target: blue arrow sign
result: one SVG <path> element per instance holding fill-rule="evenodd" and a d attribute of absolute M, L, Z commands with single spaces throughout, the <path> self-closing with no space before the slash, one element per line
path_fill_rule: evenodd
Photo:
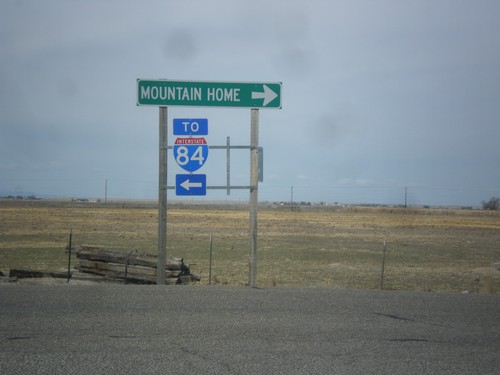
<path fill-rule="evenodd" d="M 176 192 L 176 195 L 181 196 L 197 195 L 198 196 L 205 196 L 207 188 L 206 185 L 206 174 L 176 174 L 176 184 L 175 188 Z"/>
<path fill-rule="evenodd" d="M 174 158 L 178 165 L 185 170 L 189 172 L 193 172 L 201 168 L 204 164 L 208 156 L 208 152 L 209 148 L 204 137 L 180 137 L 176 139 L 173 149 Z"/>
<path fill-rule="evenodd" d="M 208 135 L 208 119 L 173 119 L 173 135 L 194 135 L 198 136 L 203 135 Z"/>

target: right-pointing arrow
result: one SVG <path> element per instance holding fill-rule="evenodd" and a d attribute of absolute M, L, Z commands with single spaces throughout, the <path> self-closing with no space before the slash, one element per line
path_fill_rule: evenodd
<path fill-rule="evenodd" d="M 263 85 L 264 92 L 252 92 L 252 99 L 264 99 L 263 104 L 263 106 L 266 106 L 275 99 L 278 95 L 266 85 Z"/>

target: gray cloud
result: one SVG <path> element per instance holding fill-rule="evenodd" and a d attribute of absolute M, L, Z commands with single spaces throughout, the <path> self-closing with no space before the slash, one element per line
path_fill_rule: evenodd
<path fill-rule="evenodd" d="M 500 6 L 497 2 L 441 1 L 400 2 L 395 0 L 334 2 L 330 1 L 231 1 L 227 0 L 178 2 L 150 1 L 140 2 L 126 1 L 66 3 L 28 1 L 3 3 L 0 21 L 0 191 L 20 186 L 38 193 L 68 195 L 88 189 L 87 196 L 101 191 L 99 180 L 127 181 L 113 185 L 117 196 L 129 197 L 153 190 L 157 176 L 157 109 L 136 106 L 136 79 L 156 77 L 198 80 L 283 82 L 283 110 L 261 110 L 261 143 L 265 148 L 265 179 L 259 197 L 271 200 L 294 185 L 298 194 L 303 187 L 303 200 L 358 200 L 361 189 L 366 200 L 386 199 L 408 185 L 421 203 L 477 204 L 500 190 L 500 180 L 495 172 L 500 161 L 499 145 L 500 53 Z M 211 143 L 223 144 L 227 135 L 239 143 L 249 142 L 249 114 L 247 110 L 217 110 L 202 108 L 169 108 L 170 117 L 209 117 Z M 220 165 L 207 163 L 204 173 L 215 178 L 224 175 Z M 245 176 L 249 170 L 243 157 L 237 175 Z M 247 199 L 247 192 L 236 192 L 230 198 Z M 79 177 L 64 166 L 78 166 Z M 206 199 L 228 198 L 215 193 Z M 436 188 L 449 193 L 437 195 Z"/>
<path fill-rule="evenodd" d="M 170 32 L 166 39 L 165 47 L 164 51 L 167 59 L 171 59 L 176 60 L 183 62 L 190 62 L 196 57 L 198 48 L 195 38 L 192 34 L 188 29 L 177 29 Z"/>

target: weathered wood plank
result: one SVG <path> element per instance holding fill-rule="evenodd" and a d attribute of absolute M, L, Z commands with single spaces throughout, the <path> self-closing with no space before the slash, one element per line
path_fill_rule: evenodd
<path fill-rule="evenodd" d="M 144 253 L 140 253 L 136 251 L 129 251 L 117 249 L 82 246 L 77 252 L 77 259 L 85 259 L 95 261 L 100 261 L 121 264 L 125 264 L 150 267 L 156 268 L 157 264 L 157 257 L 153 255 Z M 183 262 L 183 258 L 175 257 L 167 257 L 166 269 L 173 270 L 182 270 L 185 266 Z"/>
<path fill-rule="evenodd" d="M 153 278 L 145 276 L 137 278 L 130 276 L 125 277 L 124 273 L 119 273 L 121 272 L 100 269 L 80 267 L 80 272 L 85 273 L 101 276 L 111 280 L 119 280 L 126 281 L 131 283 L 152 284 L 156 284 L 156 279 L 153 280 Z"/>
<path fill-rule="evenodd" d="M 28 270 L 24 269 L 10 269 L 9 273 L 9 277 L 26 278 L 42 278 L 46 277 L 59 278 L 67 278 L 68 274 L 67 272 L 47 271 Z"/>
<path fill-rule="evenodd" d="M 88 246 L 80 246 L 76 254 L 79 262 L 78 269 L 84 273 L 95 274 L 114 279 L 125 279 L 129 282 L 136 283 L 145 283 L 156 284 L 157 274 L 157 257 L 151 254 L 141 253 L 135 250 L 125 250 L 109 248 L 104 248 Z M 189 265 L 183 263 L 183 258 L 177 257 L 168 257 L 166 267 L 166 284 L 187 283 L 190 278 L 190 272 Z M 188 276 L 181 279 L 178 279 L 182 276 Z"/>
<path fill-rule="evenodd" d="M 156 278 L 156 268 L 140 266 L 132 265 L 128 265 L 106 262 L 85 260 L 84 258 L 79 261 L 80 268 L 92 269 L 115 272 L 125 275 L 125 273 L 130 277 L 136 276 Z M 183 271 L 177 270 L 166 270 L 166 277 L 177 277 L 181 275 Z"/>

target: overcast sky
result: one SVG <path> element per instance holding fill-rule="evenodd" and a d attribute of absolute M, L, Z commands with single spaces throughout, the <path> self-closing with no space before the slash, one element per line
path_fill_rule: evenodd
<path fill-rule="evenodd" d="M 105 183 L 108 179 L 108 198 L 156 198 L 158 193 L 158 108 L 137 106 L 136 78 L 160 78 L 200 81 L 282 82 L 282 109 L 260 109 L 260 144 L 264 149 L 264 181 L 259 188 L 259 200 L 290 200 L 293 185 L 294 200 L 354 203 L 404 203 L 405 188 L 408 188 L 408 203 L 427 205 L 480 205 L 481 201 L 500 194 L 500 2 L 495 0 L 338 1 L 332 0 L 234 1 L 108 1 L 0 0 L 0 194 L 30 192 L 40 195 L 104 198 Z M 232 144 L 248 145 L 250 141 L 250 109 L 169 107 L 169 144 L 173 143 L 172 122 L 174 118 L 196 117 L 209 119 L 208 145 L 223 145 L 229 135 Z M 225 184 L 225 151 L 212 150 L 200 173 L 206 173 L 209 186 Z M 248 185 L 250 169 L 248 151 L 234 150 L 231 156 L 231 180 L 234 185 Z M 210 191 L 205 199 L 248 200 L 248 191 Z M 169 162 L 169 186 L 182 170 L 171 158 Z M 178 199 L 171 190 L 168 199 Z"/>

